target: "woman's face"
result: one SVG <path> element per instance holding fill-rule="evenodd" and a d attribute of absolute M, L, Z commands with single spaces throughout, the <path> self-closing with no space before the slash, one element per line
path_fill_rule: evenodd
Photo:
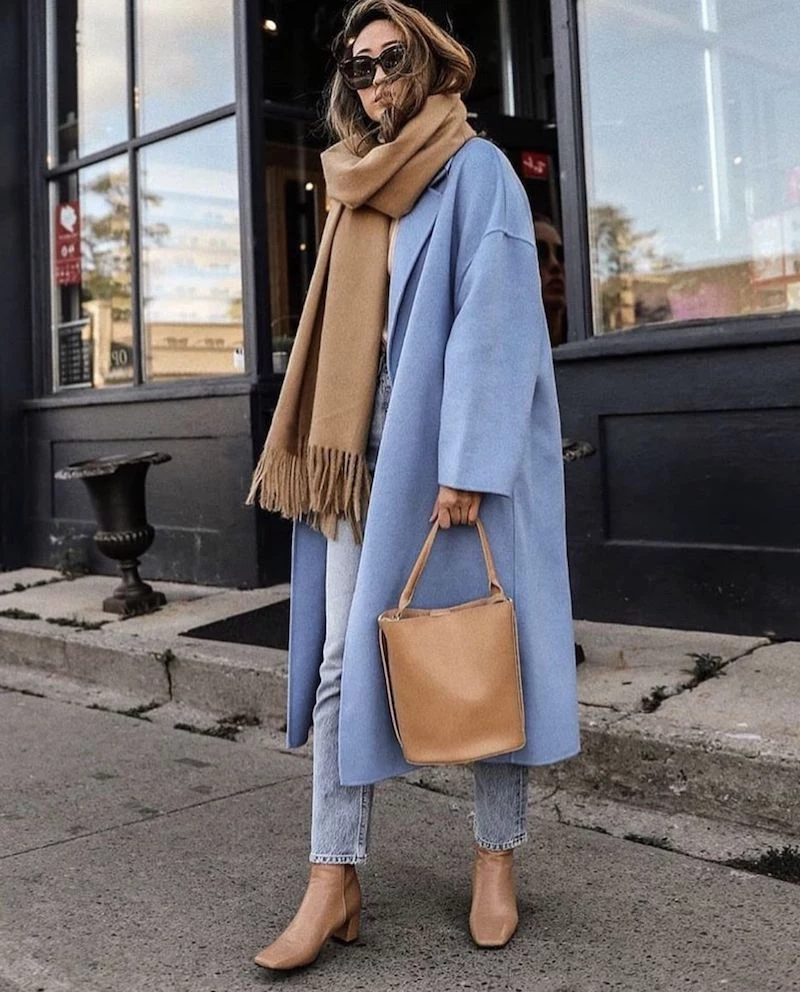
<path fill-rule="evenodd" d="M 371 22 L 357 35 L 352 48 L 352 56 L 365 55 L 376 57 L 388 46 L 403 40 L 399 28 L 390 20 L 382 19 Z M 386 75 L 378 64 L 372 85 L 357 91 L 364 110 L 371 120 L 378 122 L 382 114 L 391 102 L 391 84 L 382 84 Z"/>
<path fill-rule="evenodd" d="M 566 305 L 563 259 L 563 247 L 561 238 L 556 229 L 547 222 L 540 221 L 535 223 L 535 235 L 539 259 L 539 268 L 541 280 L 542 298 L 546 307 L 560 308 Z"/>

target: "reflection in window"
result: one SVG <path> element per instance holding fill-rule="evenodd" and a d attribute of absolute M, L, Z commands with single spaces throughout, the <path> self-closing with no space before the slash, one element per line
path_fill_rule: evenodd
<path fill-rule="evenodd" d="M 142 287 L 147 379 L 158 379 L 235 374 L 242 371 L 240 361 L 243 343 L 242 294 L 235 124 L 232 118 L 144 148 L 139 156 L 142 260 Z"/>
<path fill-rule="evenodd" d="M 800 32 L 800 9 L 795 0 L 775 0 L 766 16 L 759 4 L 722 0 L 579 0 L 595 333 L 623 330 L 635 325 L 800 310 L 800 152 L 795 135 L 800 106 L 794 41 Z"/>
<path fill-rule="evenodd" d="M 264 84 L 266 98 L 273 101 L 318 109 L 325 80 L 333 65 L 329 50 L 331 41 L 343 23 L 341 3 L 310 0 L 261 0 L 261 21 L 263 41 Z"/>
<path fill-rule="evenodd" d="M 55 50 L 50 52 L 56 133 L 51 136 L 51 154 L 63 162 L 109 147 L 127 138 L 126 26 L 126 0 L 50 0 L 48 15 L 53 33 Z"/>
<path fill-rule="evenodd" d="M 266 146 L 266 173 L 268 256 L 272 260 L 268 270 L 271 313 L 270 330 L 272 345 L 273 371 L 280 373 L 285 371 L 316 258 L 318 244 L 325 221 L 326 205 L 324 179 L 315 135 L 309 134 L 301 124 L 279 132 L 276 126 L 272 131 L 285 140 L 268 142 Z"/>
<path fill-rule="evenodd" d="M 133 375 L 129 180 L 126 157 L 118 157 L 66 177 L 54 184 L 54 302 L 57 337 L 57 386 L 62 387 L 84 385 L 101 386 L 130 383 Z"/>
<path fill-rule="evenodd" d="M 233 0 L 137 0 L 139 133 L 149 132 L 233 102 L 234 98 L 234 77 Z"/>

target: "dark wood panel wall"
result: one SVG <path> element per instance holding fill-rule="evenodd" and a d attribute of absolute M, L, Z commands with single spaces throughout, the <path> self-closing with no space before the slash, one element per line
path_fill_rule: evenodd
<path fill-rule="evenodd" d="M 54 480 L 54 472 L 69 463 L 102 455 L 155 450 L 171 454 L 172 461 L 149 468 L 147 487 L 148 518 L 158 532 L 154 544 L 143 560 L 143 574 L 151 578 L 216 585 L 256 586 L 259 582 L 256 510 L 244 504 L 253 458 L 249 392 L 239 395 L 62 406 L 51 400 L 26 411 L 25 429 L 29 483 L 27 507 L 28 562 L 53 568 L 72 556 L 86 559 L 92 570 L 111 575 L 116 567 L 96 551 L 90 538 L 96 529 L 92 508 L 83 482 Z"/>
<path fill-rule="evenodd" d="M 595 456 L 566 465 L 568 532 L 575 616 L 581 618 L 800 638 L 800 343 L 765 343 L 742 347 L 615 355 L 604 341 L 602 354 L 592 355 L 589 345 L 570 352 L 569 346 L 558 356 L 557 371 L 564 435 L 589 441 L 598 448 Z"/>

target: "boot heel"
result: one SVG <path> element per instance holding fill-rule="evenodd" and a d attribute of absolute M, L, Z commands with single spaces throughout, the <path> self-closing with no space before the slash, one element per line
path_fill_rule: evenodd
<path fill-rule="evenodd" d="M 339 942 L 348 944 L 353 942 L 358 938 L 360 926 L 360 913 L 357 912 L 347 920 L 343 926 L 332 935 L 333 939 Z"/>

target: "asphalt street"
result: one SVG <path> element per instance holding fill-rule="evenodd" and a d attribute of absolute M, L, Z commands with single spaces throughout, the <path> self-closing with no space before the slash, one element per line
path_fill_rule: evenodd
<path fill-rule="evenodd" d="M 277 978 L 251 965 L 252 956 L 287 923 L 303 891 L 307 870 L 310 761 L 260 745 L 213 738 L 127 716 L 0 690 L 0 992 L 240 992 L 279 985 L 306 990 L 535 990 L 539 992 L 684 992 L 788 992 L 800 987 L 800 887 L 566 825 L 540 824 L 519 859 L 521 926 L 508 948 L 490 952 L 474 949 L 467 934 L 471 840 L 468 803 L 397 780 L 377 789 L 370 859 L 361 872 L 366 903 L 360 940 L 351 947 L 330 944 L 312 969 Z"/>

